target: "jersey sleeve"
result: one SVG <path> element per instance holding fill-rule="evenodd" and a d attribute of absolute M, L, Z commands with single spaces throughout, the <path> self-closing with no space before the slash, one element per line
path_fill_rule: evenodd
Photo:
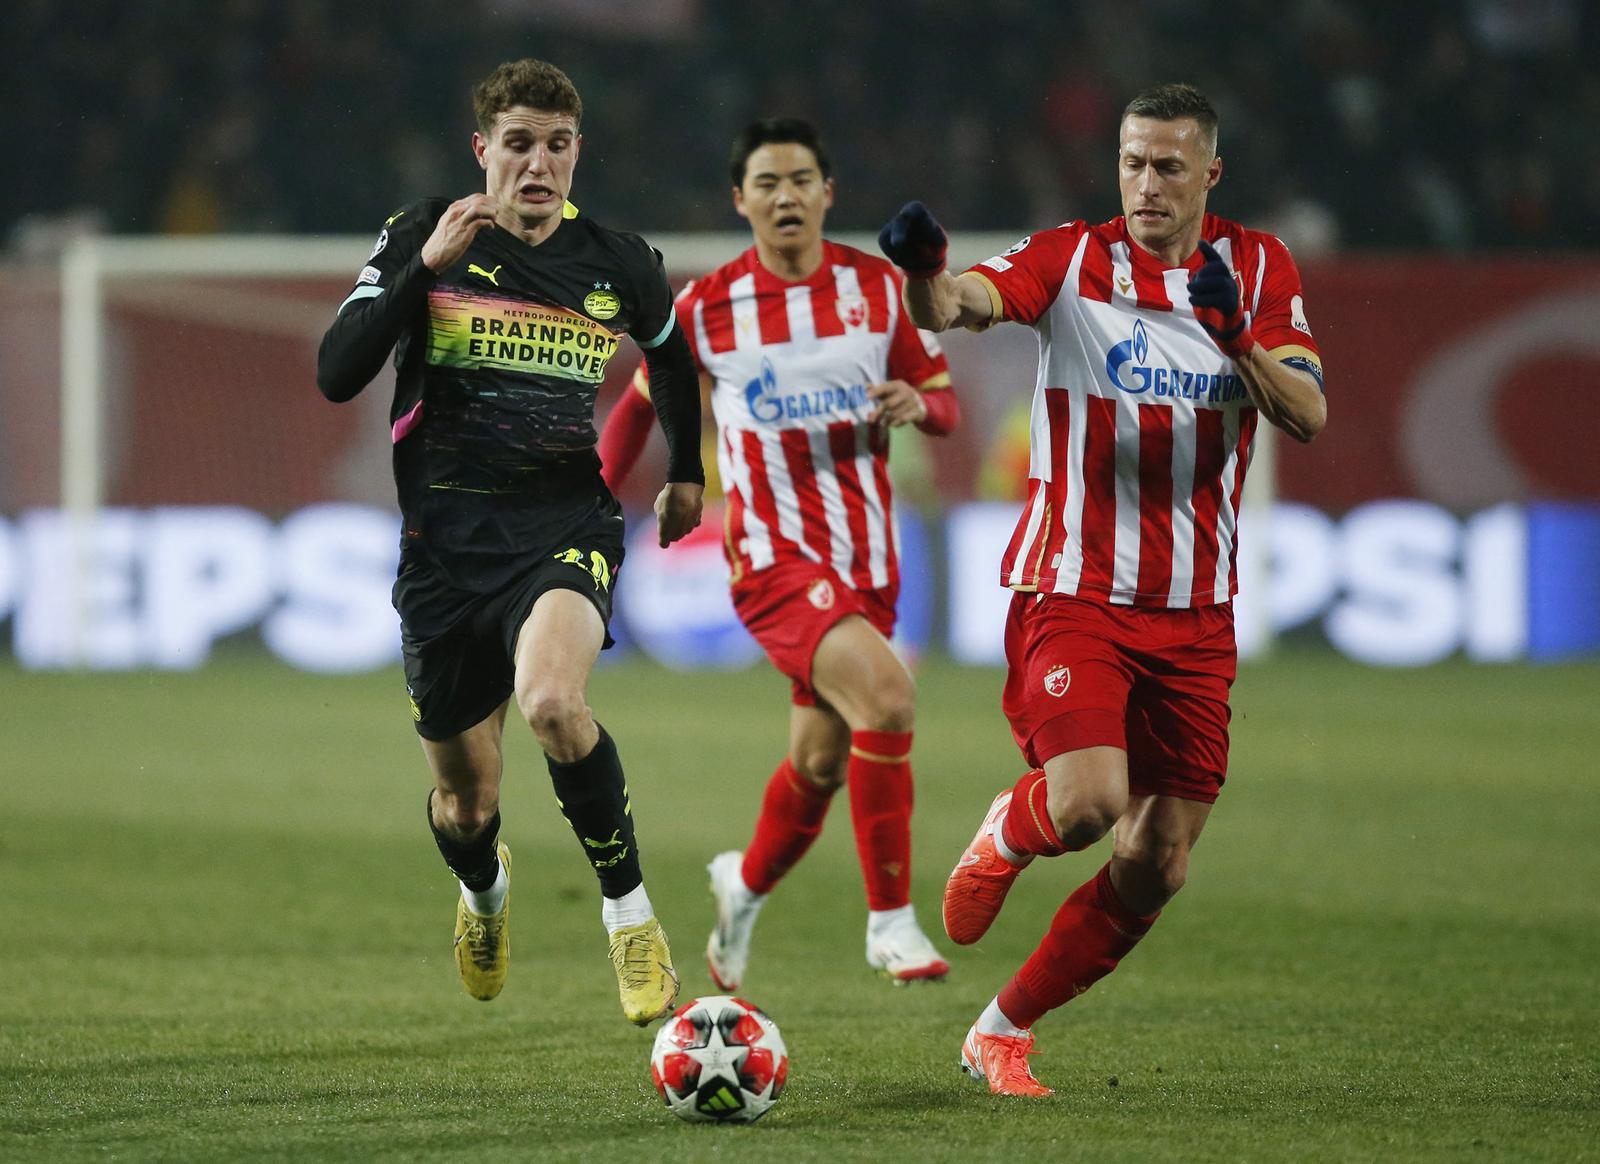
<path fill-rule="evenodd" d="M 1322 376 L 1320 351 L 1306 317 L 1300 274 L 1288 249 L 1277 237 L 1259 236 L 1263 254 L 1259 293 L 1252 311 L 1251 327 L 1258 343 L 1277 359 L 1308 371 L 1321 382 Z"/>
<path fill-rule="evenodd" d="M 422 264 L 421 251 L 434 228 L 444 203 L 432 198 L 406 207 L 387 217 L 349 295 L 340 304 L 319 348 L 317 376 L 319 388 L 330 401 L 350 400 L 373 379 L 424 301 L 437 276 Z"/>
<path fill-rule="evenodd" d="M 698 298 L 699 281 L 691 280 L 679 292 L 674 301 L 675 312 L 684 332 L 695 360 L 696 367 L 700 374 L 705 375 L 706 368 L 695 323 L 695 315 Z"/>
<path fill-rule="evenodd" d="M 1032 325 L 1042 317 L 1060 293 L 1076 242 L 1083 232 L 1083 224 L 1075 222 L 1026 236 L 1007 250 L 969 268 L 961 276 L 980 279 L 987 287 L 994 310 L 994 322 L 1008 320 Z"/>
<path fill-rule="evenodd" d="M 674 309 L 694 359 L 697 371 L 702 378 L 707 376 L 694 326 L 695 295 L 696 281 L 691 281 L 679 291 L 674 300 Z M 650 398 L 648 364 L 647 358 L 637 366 L 630 381 L 630 388 L 646 400 Z"/>
<path fill-rule="evenodd" d="M 663 344 L 672 332 L 676 316 L 673 296 L 665 272 L 663 255 L 635 235 L 629 241 L 637 244 L 640 252 L 635 259 L 637 266 L 635 273 L 637 304 L 629 334 L 647 352 Z"/>

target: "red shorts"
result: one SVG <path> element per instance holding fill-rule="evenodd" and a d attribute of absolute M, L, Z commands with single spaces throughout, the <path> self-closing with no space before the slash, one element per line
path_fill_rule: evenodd
<path fill-rule="evenodd" d="M 1009 668 L 1002 703 L 1015 738 L 1030 766 L 1039 767 L 1056 755 L 1093 746 L 1113 746 L 1128 752 L 1130 792 L 1214 803 L 1225 779 L 1228 753 L 1229 691 L 1236 674 L 1236 650 L 1231 603 L 1172 610 L 1114 606 L 1068 596 L 1016 593 L 1010 607 L 1004 639 Z"/>
<path fill-rule="evenodd" d="M 829 566 L 798 558 L 781 560 L 770 567 L 750 573 L 730 587 L 734 608 L 745 627 L 761 646 L 775 667 L 792 681 L 792 702 L 799 706 L 814 706 L 818 700 L 810 682 L 813 657 L 822 638 L 840 619 L 859 613 L 887 639 L 892 637 L 896 620 L 897 582 L 879 590 L 855 591 Z"/>

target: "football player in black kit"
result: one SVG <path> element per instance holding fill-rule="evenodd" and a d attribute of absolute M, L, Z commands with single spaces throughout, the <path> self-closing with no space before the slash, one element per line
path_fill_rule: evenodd
<path fill-rule="evenodd" d="M 472 91 L 478 129 L 471 140 L 487 189 L 458 200 L 424 199 L 393 213 L 320 347 L 317 383 L 328 400 L 348 401 L 374 378 L 393 349 L 397 374 L 391 422 L 403 536 L 394 600 L 401 617 L 405 673 L 415 724 L 436 783 L 428 798 L 430 828 L 446 863 L 462 884 L 455 929 L 456 962 L 468 993 L 486 1001 L 500 993 L 508 965 L 509 852 L 498 836 L 503 726 L 512 697 L 546 754 L 556 798 L 600 880 L 603 912 L 625 1017 L 641 1026 L 670 1011 L 679 988 L 666 939 L 644 888 L 628 793 L 616 746 L 591 713 L 585 694 L 589 673 L 604 644 L 623 546 L 623 514 L 601 479 L 593 420 L 597 388 L 624 332 L 650 353 L 650 392 L 669 446 L 668 480 L 655 505 L 661 546 L 694 530 L 701 514 L 700 395 L 692 355 L 676 318 L 660 255 L 638 237 L 594 224 L 567 200 L 580 147 L 581 99 L 564 72 L 540 60 L 504 63 Z"/>

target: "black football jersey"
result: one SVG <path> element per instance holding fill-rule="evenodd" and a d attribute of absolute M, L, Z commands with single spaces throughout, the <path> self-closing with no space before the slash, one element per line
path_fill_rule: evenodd
<path fill-rule="evenodd" d="M 569 498 L 604 494 L 595 447 L 594 409 L 598 388 L 624 334 L 648 349 L 664 341 L 674 328 L 673 300 L 660 254 L 637 235 L 606 229 L 567 204 L 557 230 L 535 247 L 497 226 L 482 230 L 457 262 L 435 276 L 421 264 L 421 250 L 450 201 L 430 197 L 391 214 L 325 340 L 319 359 L 319 382 L 330 399 L 348 399 L 370 381 L 393 350 L 397 379 L 391 414 L 395 475 L 408 548 L 425 546 L 432 559 L 447 562 L 451 555 L 511 554 L 537 540 L 543 512 Z"/>

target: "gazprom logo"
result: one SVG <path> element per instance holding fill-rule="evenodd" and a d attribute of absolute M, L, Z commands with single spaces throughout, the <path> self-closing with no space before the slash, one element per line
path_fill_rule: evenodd
<path fill-rule="evenodd" d="M 745 390 L 745 395 L 751 414 L 756 419 L 766 423 L 781 419 L 783 412 L 782 402 L 778 395 L 776 372 L 769 359 L 763 357 L 760 367 L 760 374 L 748 383 Z"/>
<path fill-rule="evenodd" d="M 1106 372 L 1111 384 L 1131 395 L 1141 395 L 1149 391 L 1153 397 L 1184 399 L 1211 404 L 1226 404 L 1245 399 L 1247 394 L 1239 377 L 1231 373 L 1209 373 L 1150 363 L 1150 344 L 1143 320 L 1135 320 L 1131 337 L 1111 348 L 1107 355 Z"/>
<path fill-rule="evenodd" d="M 1108 353 L 1106 368 L 1108 377 L 1116 387 L 1133 395 L 1147 391 L 1151 385 L 1151 369 L 1146 365 L 1149 349 L 1148 336 L 1142 320 L 1136 320 L 1131 338 L 1114 346 Z M 1130 384 L 1123 377 L 1123 369 L 1131 364 L 1130 372 L 1134 383 Z"/>
<path fill-rule="evenodd" d="M 776 372 L 769 359 L 763 357 L 759 375 L 747 383 L 744 393 L 752 419 L 766 423 L 802 420 L 817 416 L 844 417 L 863 415 L 872 406 L 864 384 L 787 392 L 780 391 Z"/>

